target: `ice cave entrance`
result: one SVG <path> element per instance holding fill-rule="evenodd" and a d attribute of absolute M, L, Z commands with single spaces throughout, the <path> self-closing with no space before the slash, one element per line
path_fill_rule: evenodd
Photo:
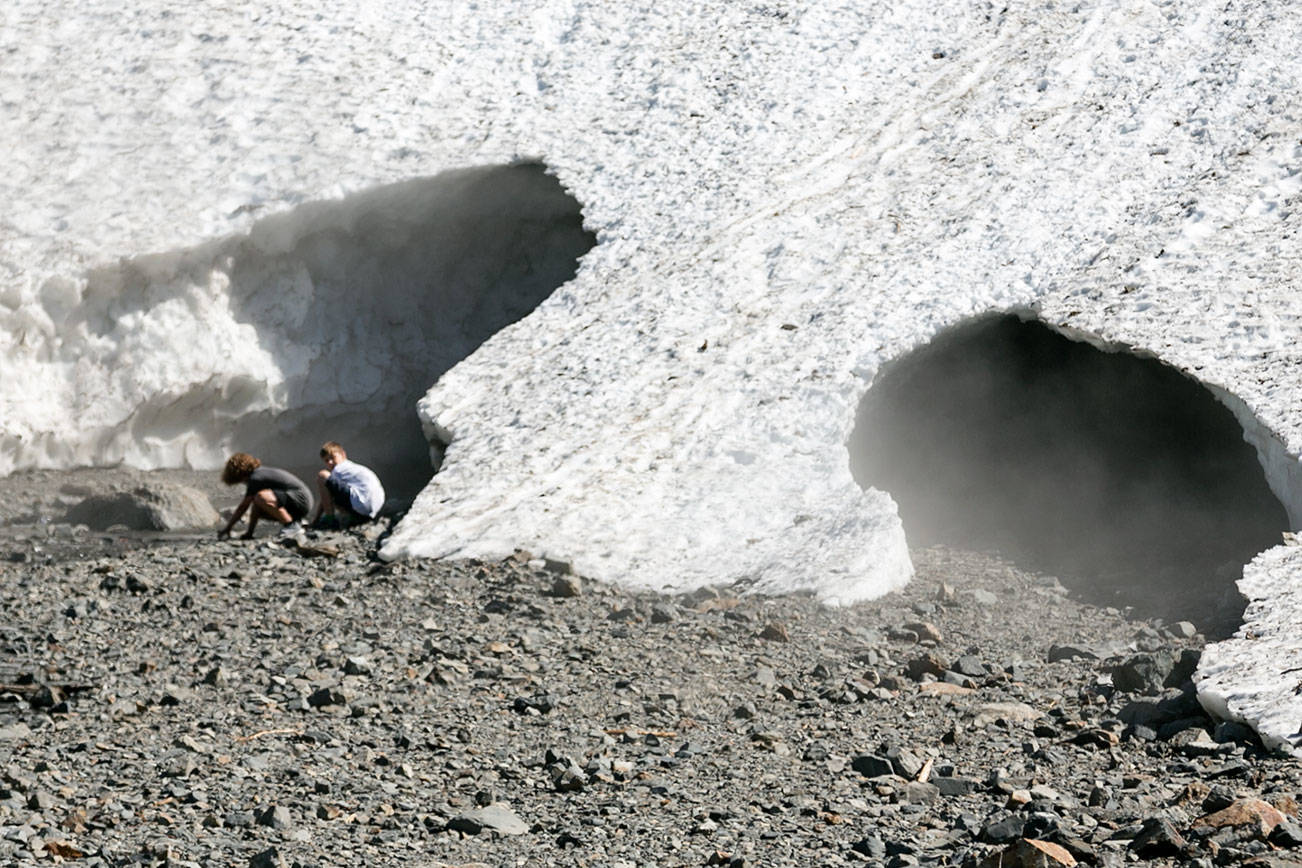
<path fill-rule="evenodd" d="M 994 315 L 946 331 L 928 345 L 884 368 L 861 404 L 849 447 L 856 481 L 889 492 L 896 501 L 911 546 L 939 544 L 994 551 L 1022 567 L 1056 575 L 1075 595 L 1096 603 L 1132 608 L 1140 616 L 1191 620 L 1213 635 L 1227 634 L 1240 623 L 1244 604 L 1234 585 L 1246 561 L 1278 542 L 1289 523 L 1235 417 L 1200 383 L 1159 362 L 1070 340 L 1041 323 Z"/>
<path fill-rule="evenodd" d="M 580 205 L 541 164 L 526 163 L 452 171 L 377 188 L 334 203 L 314 203 L 273 219 L 232 255 L 231 296 L 236 318 L 257 328 L 261 346 L 283 357 L 282 369 L 298 371 L 290 384 L 291 404 L 271 418 L 255 413 L 235 421 L 231 441 L 269 463 L 298 468 L 325 439 L 336 439 L 380 472 L 391 495 L 413 496 L 433 473 L 430 448 L 416 414 L 416 402 L 440 376 L 502 328 L 521 320 L 576 273 L 580 257 L 595 245 L 595 235 L 583 229 Z M 302 316 L 285 314 L 287 286 L 310 292 L 310 302 Z M 304 347 L 313 347 L 311 361 L 303 368 Z M 276 237 L 272 251 L 264 239 Z"/>

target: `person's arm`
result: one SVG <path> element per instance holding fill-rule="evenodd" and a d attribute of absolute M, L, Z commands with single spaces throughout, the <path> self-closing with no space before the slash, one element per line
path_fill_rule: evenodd
<path fill-rule="evenodd" d="M 255 506 L 249 513 L 248 528 L 241 538 L 247 540 L 253 538 L 255 530 L 259 520 L 259 514 L 260 510 Z M 247 499 L 250 504 L 254 502 L 254 497 L 250 495 Z"/>
<path fill-rule="evenodd" d="M 221 539 L 228 537 L 233 529 L 239 522 L 242 517 L 252 504 L 254 498 L 250 495 L 242 499 L 233 514 L 227 526 L 218 532 L 218 538 Z M 250 528 L 249 535 L 251 536 L 253 527 L 256 521 L 256 510 L 255 514 L 250 516 Z"/>

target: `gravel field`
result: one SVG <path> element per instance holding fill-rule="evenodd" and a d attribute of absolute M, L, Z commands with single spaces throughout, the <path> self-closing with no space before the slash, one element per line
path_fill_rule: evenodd
<path fill-rule="evenodd" d="M 1080 602 L 1055 578 L 1024 572 L 988 554 L 933 548 L 913 552 L 918 576 L 905 591 L 853 607 L 828 608 L 807 597 L 740 597 L 725 586 L 679 598 L 629 592 L 570 575 L 566 565 L 519 555 L 500 562 L 380 562 L 373 553 L 387 522 L 359 532 L 219 542 L 212 535 L 97 532 L 60 523 L 59 516 L 98 485 L 149 483 L 157 474 L 31 474 L 5 480 L 0 550 L 0 864 L 183 865 L 1002 865 L 1288 865 L 1302 838 L 1296 815 L 1302 776 L 1294 760 L 1264 754 L 1249 730 L 1205 717 L 1187 683 L 1204 638 L 1189 622 L 1163 623 Z M 168 481 L 201 485 L 219 508 L 239 499 L 206 474 L 168 474 Z"/>

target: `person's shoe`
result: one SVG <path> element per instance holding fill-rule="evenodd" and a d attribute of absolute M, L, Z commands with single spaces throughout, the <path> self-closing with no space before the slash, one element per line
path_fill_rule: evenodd
<path fill-rule="evenodd" d="M 322 515 L 312 527 L 318 530 L 336 530 L 340 528 L 340 523 L 338 518 L 334 514 Z"/>
<path fill-rule="evenodd" d="M 279 532 L 278 536 L 284 538 L 284 537 L 301 538 L 305 536 L 304 527 L 300 521 L 296 520 L 283 526 Z"/>

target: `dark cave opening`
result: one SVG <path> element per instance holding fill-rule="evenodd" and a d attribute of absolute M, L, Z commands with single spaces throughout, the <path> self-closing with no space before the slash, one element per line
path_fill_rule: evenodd
<path fill-rule="evenodd" d="M 527 163 L 453 171 L 369 190 L 338 202 L 312 203 L 262 222 L 231 251 L 230 292 L 236 318 L 257 328 L 260 343 L 286 372 L 288 408 L 275 414 L 251 413 L 232 420 L 231 442 L 268 462 L 310 473 L 319 443 L 331 438 L 343 442 L 351 455 L 379 471 L 391 496 L 411 498 L 430 480 L 436 461 L 416 415 L 416 403 L 439 377 L 503 328 L 525 317 L 577 272 L 579 259 L 595 244 L 595 236 L 584 229 L 580 205 L 541 164 Z"/>
<path fill-rule="evenodd" d="M 884 368 L 861 404 L 849 445 L 852 472 L 859 483 L 889 492 L 896 501 L 911 546 L 942 544 L 997 552 L 1022 567 L 1055 574 L 1077 597 L 1100 604 L 1131 608 L 1140 616 L 1192 621 L 1211 635 L 1227 634 L 1241 622 L 1244 602 L 1234 585 L 1246 561 L 1278 542 L 1289 522 L 1235 416 L 1198 382 L 1156 361 L 1071 341 L 1041 323 L 994 315 L 947 331 L 928 345 Z"/>

